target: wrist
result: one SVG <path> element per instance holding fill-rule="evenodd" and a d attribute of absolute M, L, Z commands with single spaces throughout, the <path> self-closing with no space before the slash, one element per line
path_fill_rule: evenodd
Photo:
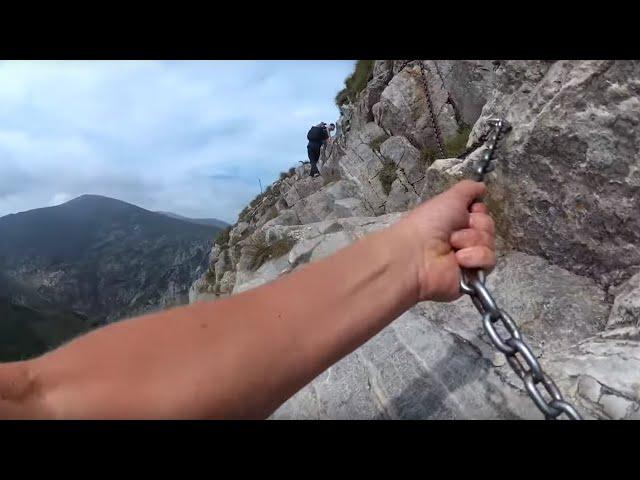
<path fill-rule="evenodd" d="M 414 303 L 425 301 L 451 301 L 457 299 L 459 295 L 458 290 L 451 286 L 459 282 L 457 263 L 448 243 L 438 240 L 437 236 L 427 235 L 420 228 L 415 217 L 408 215 L 400 220 L 389 229 L 393 239 L 398 260 L 404 264 L 407 274 L 411 276 L 413 282 L 411 287 L 415 293 L 416 299 Z"/>
<path fill-rule="evenodd" d="M 390 252 L 392 271 L 396 272 L 396 276 L 399 284 L 403 286 L 404 296 L 410 304 L 411 307 L 422 300 L 423 287 L 421 280 L 423 278 L 422 271 L 424 256 L 417 237 L 404 218 L 381 232 L 382 239 L 385 246 Z"/>

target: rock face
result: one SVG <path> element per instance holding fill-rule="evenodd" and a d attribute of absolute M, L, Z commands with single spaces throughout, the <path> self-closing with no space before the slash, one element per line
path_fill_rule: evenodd
<path fill-rule="evenodd" d="M 466 297 L 450 304 L 425 302 L 414 307 L 362 347 L 330 368 L 293 397 L 274 413 L 274 419 L 295 418 L 541 418 L 511 370 L 497 354 L 482 329 L 478 313 Z M 633 415 L 640 399 L 626 394 L 633 385 L 632 369 L 615 370 L 623 355 L 640 355 L 640 337 L 625 338 L 623 344 L 618 337 L 598 335 L 610 311 L 605 292 L 595 282 L 548 263 L 542 259 L 512 250 L 501 256 L 494 272 L 489 276 L 488 285 L 502 308 L 513 314 L 528 342 L 544 366 L 564 388 L 566 398 L 583 406 L 584 414 L 596 418 L 615 418 L 614 414 L 596 402 L 590 407 L 577 385 L 588 381 L 567 372 L 563 365 L 570 359 L 573 371 L 582 368 L 600 381 L 604 392 L 626 404 L 629 417 Z M 289 253 L 251 273 L 247 273 L 235 287 L 234 293 L 256 287 L 276 278 L 289 268 L 325 257 L 366 234 L 389 225 L 398 219 L 401 213 L 375 217 L 354 217 L 295 226 L 272 226 L 266 235 L 291 237 L 298 239 Z M 615 347 L 620 352 L 610 362 L 602 352 Z M 620 383 L 626 385 L 621 395 L 615 392 Z M 583 352 L 580 358 L 572 354 L 577 349 Z"/>
<path fill-rule="evenodd" d="M 428 101 L 421 79 L 422 74 L 418 62 L 412 62 L 396 74 L 382 93 L 380 102 L 372 107 L 375 122 L 392 135 L 407 135 L 418 143 L 421 147 L 432 146 L 436 144 L 435 134 L 431 124 Z M 439 122 L 439 127 L 444 136 L 450 136 L 454 134 L 459 126 L 454 107 L 449 101 L 448 91 L 434 67 L 430 72 L 427 65 L 427 83 L 434 113 Z"/>
<path fill-rule="evenodd" d="M 615 289 L 610 289 L 609 294 L 615 292 L 615 298 L 611 312 L 608 320 L 607 327 L 613 327 L 625 325 L 634 325 L 640 328 L 640 274 L 636 274 L 622 285 Z"/>
<path fill-rule="evenodd" d="M 514 248 L 544 257 L 576 273 L 592 277 L 605 287 L 619 283 L 635 273 L 640 262 L 640 160 L 638 153 L 640 145 L 640 62 L 622 61 L 560 61 L 556 62 L 506 62 L 496 70 L 491 96 L 474 128 L 472 137 L 477 137 L 487 116 L 501 115 L 513 124 L 513 130 L 504 143 L 502 156 L 490 181 L 493 210 L 502 234 Z"/>
<path fill-rule="evenodd" d="M 355 103 L 341 106 L 340 129 L 322 156 L 320 168 L 324 178 L 308 179 L 308 165 L 274 184 L 270 193 L 255 200 L 242 214 L 227 238 L 211 251 L 209 271 L 192 287 L 191 301 L 214 298 L 256 287 L 336 251 L 371 231 L 388 226 L 409 209 L 470 175 L 474 164 L 485 151 L 480 139 L 486 130 L 486 119 L 497 115 L 507 119 L 514 128 L 501 144 L 495 171 L 488 176 L 489 193 L 486 200 L 498 227 L 498 264 L 487 283 L 500 307 L 513 317 L 536 356 L 567 398 L 588 418 L 640 418 L 640 303 L 640 171 L 638 125 L 640 118 L 640 62 L 610 61 L 408 61 L 376 61 L 371 79 Z M 371 340 L 321 374 L 278 409 L 271 418 L 383 419 L 472 418 L 542 418 L 518 379 L 484 333 L 479 314 L 467 296 L 448 304 L 425 302 L 412 308 Z M 440 158 L 429 110 L 433 109 L 447 158 Z M 423 64 L 431 106 L 420 78 Z"/>

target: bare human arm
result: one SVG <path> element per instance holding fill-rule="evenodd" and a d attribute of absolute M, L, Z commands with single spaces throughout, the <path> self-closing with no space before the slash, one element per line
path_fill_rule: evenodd
<path fill-rule="evenodd" d="M 475 201 L 484 193 L 484 184 L 464 181 L 416 208 L 392 226 L 367 236 L 327 258 L 311 264 L 266 285 L 218 301 L 195 304 L 112 324 L 94 331 L 34 360 L 0 364 L 0 418 L 137 418 L 266 418 L 284 401 L 329 366 L 362 344 L 417 302 L 425 300 L 448 301 L 458 298 L 460 267 L 490 269 L 494 266 L 493 223 L 484 205 Z"/>

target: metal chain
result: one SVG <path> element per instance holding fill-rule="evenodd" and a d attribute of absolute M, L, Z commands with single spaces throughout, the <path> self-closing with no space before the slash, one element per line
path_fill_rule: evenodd
<path fill-rule="evenodd" d="M 468 155 L 474 151 L 486 142 L 489 132 L 490 134 L 490 129 L 489 131 L 483 134 L 479 137 L 477 141 L 473 142 L 473 144 L 468 148 L 460 154 L 459 154 L 457 158 L 460 159 L 465 159 Z"/>
<path fill-rule="evenodd" d="M 581 416 L 573 406 L 565 400 L 554 382 L 544 371 L 530 348 L 524 341 L 520 331 L 515 323 L 509 315 L 498 307 L 496 302 L 485 285 L 485 272 L 481 270 L 468 270 L 464 269 L 460 283 L 460 289 L 462 293 L 469 295 L 472 301 L 481 315 L 484 329 L 494 346 L 505 355 L 507 362 L 519 378 L 523 381 L 526 391 L 540 411 L 544 414 L 546 419 L 555 419 L 564 413 L 569 419 L 580 420 Z M 491 165 L 499 139 L 512 127 L 503 119 L 492 119 L 487 122 L 491 127 L 487 135 L 494 134 L 489 139 L 488 148 L 474 170 L 475 181 L 483 181 L 486 173 L 491 172 L 495 166 Z M 496 329 L 497 324 L 502 324 L 510 336 L 506 338 L 500 335 Z M 539 387 L 541 383 L 551 400 L 546 400 Z M 519 359 L 518 355 L 523 359 L 524 363 Z"/>
<path fill-rule="evenodd" d="M 435 67 L 435 69 L 441 81 L 441 85 L 444 90 L 446 88 L 445 84 L 445 80 L 442 74 L 438 64 L 436 60 L 434 60 L 432 61 Z"/>
<path fill-rule="evenodd" d="M 433 106 L 424 65 L 421 60 L 419 61 L 420 75 L 420 80 L 424 90 L 427 101 L 432 129 L 434 131 L 434 135 L 437 145 L 440 158 L 444 158 L 445 154 L 440 131 L 436 121 L 436 116 Z M 413 60 L 404 60 L 406 61 L 401 61 L 400 66 L 396 74 L 404 70 Z M 436 67 L 444 88 L 444 81 L 436 63 Z"/>
<path fill-rule="evenodd" d="M 421 61 L 419 64 L 421 74 L 420 76 L 420 80 L 423 86 L 425 92 L 432 128 L 433 129 L 437 145 L 440 157 L 444 159 L 445 155 L 441 135 L 441 133 L 437 124 L 430 93 L 427 77 L 427 73 L 425 70 L 424 64 Z"/>
<path fill-rule="evenodd" d="M 494 157 L 498 142 L 507 132 L 511 130 L 511 125 L 506 120 L 500 119 L 489 119 L 487 122 L 489 126 L 489 130 L 480 138 L 488 139 L 489 143 L 487 149 L 474 172 L 475 180 L 480 182 L 484 180 L 485 174 L 494 170 L 495 165 L 491 163 Z M 493 133 L 493 137 L 489 136 Z"/>
<path fill-rule="evenodd" d="M 396 75 L 406 68 L 408 64 L 412 62 L 412 60 L 405 60 L 403 61 L 399 61 L 400 68 L 398 68 Z"/>

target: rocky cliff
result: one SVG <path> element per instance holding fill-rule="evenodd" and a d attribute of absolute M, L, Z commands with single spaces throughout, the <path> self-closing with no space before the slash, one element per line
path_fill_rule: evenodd
<path fill-rule="evenodd" d="M 365 87 L 340 107 L 339 131 L 322 157 L 321 178 L 308 178 L 308 165 L 296 166 L 241 212 L 237 223 L 218 239 L 210 254 L 209 270 L 191 286 L 190 301 L 213 299 L 257 286 L 331 253 L 371 231 L 390 225 L 405 211 L 470 175 L 471 165 L 482 153 L 487 118 L 500 115 L 514 126 L 499 148 L 496 170 L 487 177 L 490 192 L 487 201 L 498 228 L 499 260 L 487 283 L 500 305 L 514 318 L 546 371 L 553 377 L 563 393 L 588 418 L 640 418 L 640 214 L 640 132 L 640 61 L 487 61 L 375 60 Z M 448 304 L 425 302 L 414 307 L 363 346 L 324 372 L 276 411 L 272 418 L 542 418 L 512 371 L 484 333 L 479 315 L 467 296 Z"/>

